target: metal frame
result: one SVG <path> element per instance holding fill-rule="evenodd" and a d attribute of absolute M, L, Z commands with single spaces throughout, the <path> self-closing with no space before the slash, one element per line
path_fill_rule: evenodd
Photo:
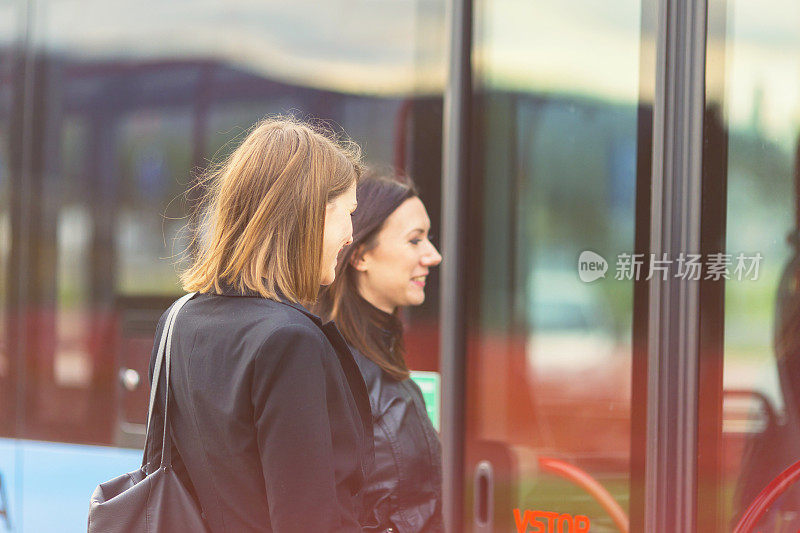
<path fill-rule="evenodd" d="M 442 251 L 445 258 L 441 267 L 441 320 L 440 325 L 441 341 L 443 474 L 443 510 L 447 532 L 463 532 L 464 454 L 465 429 L 464 424 L 467 316 L 465 308 L 466 280 L 464 268 L 465 233 L 462 229 L 466 220 L 466 192 L 468 187 L 470 110 L 471 99 L 472 0 L 455 0 L 448 4 L 449 69 L 444 104 L 442 191 Z"/>
<path fill-rule="evenodd" d="M 645 531 L 675 532 L 695 532 L 696 516 L 699 328 L 700 322 L 700 282 L 671 277 L 665 281 L 655 276 L 649 281 L 648 342 L 647 430 L 645 477 Z M 703 119 L 705 110 L 706 0 L 659 0 L 658 7 L 655 96 L 653 114 L 652 194 L 650 216 L 650 252 L 660 258 L 663 252 L 673 259 L 680 253 L 701 253 L 701 207 L 703 187 Z"/>

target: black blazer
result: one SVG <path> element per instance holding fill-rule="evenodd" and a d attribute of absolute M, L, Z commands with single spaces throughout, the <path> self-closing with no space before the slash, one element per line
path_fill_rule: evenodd
<path fill-rule="evenodd" d="M 360 489 L 372 465 L 372 427 L 368 395 L 356 363 L 333 322 L 325 324 L 299 304 L 277 302 L 254 295 L 240 296 L 231 291 L 224 294 L 197 294 L 177 315 L 172 341 L 170 415 L 175 469 L 198 500 L 211 531 L 300 533 L 361 531 L 358 518 L 362 511 Z M 149 373 L 152 381 L 154 360 L 167 312 L 160 319 Z M 163 393 L 154 407 L 154 421 L 163 420 Z M 159 458 L 157 452 L 147 459 L 152 466 Z"/>

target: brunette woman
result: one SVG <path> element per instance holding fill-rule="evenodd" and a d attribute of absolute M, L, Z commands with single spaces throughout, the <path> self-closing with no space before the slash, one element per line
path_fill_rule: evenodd
<path fill-rule="evenodd" d="M 353 243 L 340 256 L 335 282 L 320 295 L 319 309 L 322 315 L 334 319 L 350 346 L 369 390 L 374 435 L 375 465 L 364 486 L 364 511 L 361 521 L 366 531 L 410 533 L 443 531 L 441 501 L 441 448 L 437 433 L 427 415 L 420 389 L 410 378 L 404 356 L 403 329 L 398 313 L 401 307 L 422 304 L 425 298 L 425 283 L 430 270 L 441 262 L 441 256 L 429 239 L 430 221 L 425 208 L 411 183 L 388 177 L 372 176 L 359 182 L 357 194 L 359 206 L 353 218 L 354 232 Z"/>
<path fill-rule="evenodd" d="M 356 182 L 360 175 L 359 152 L 306 125 L 292 120 L 267 120 L 256 127 L 213 177 L 208 216 L 198 255 L 181 279 L 185 290 L 199 293 L 178 312 L 173 332 L 169 406 L 175 468 L 201 507 L 210 531 L 303 533 L 360 531 L 360 488 L 372 460 L 370 407 L 367 393 L 357 367 L 337 329 L 308 311 L 321 286 L 334 281 L 337 254 L 352 238 L 351 214 L 356 208 Z M 163 395 L 155 410 L 163 417 Z M 155 337 L 159 340 L 164 323 L 163 316 Z"/>

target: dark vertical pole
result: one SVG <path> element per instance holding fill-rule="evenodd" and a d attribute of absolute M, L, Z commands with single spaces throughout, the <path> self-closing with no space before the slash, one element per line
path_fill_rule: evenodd
<path fill-rule="evenodd" d="M 28 361 L 26 355 L 29 349 L 27 332 L 30 319 L 32 275 L 30 214 L 32 197 L 30 190 L 34 178 L 33 151 L 35 130 L 34 101 L 36 87 L 37 55 L 34 49 L 34 15 L 37 4 L 33 0 L 29 0 L 24 7 L 24 34 L 22 45 L 20 80 L 22 85 L 19 130 L 21 134 L 15 143 L 19 150 L 17 170 L 14 174 L 10 196 L 11 208 L 11 248 L 9 269 L 12 281 L 9 292 L 10 313 L 15 319 L 11 328 L 13 342 L 11 346 L 16 372 L 16 413 L 15 434 L 20 439 L 28 433 L 27 404 Z M 18 527 L 22 527 L 18 519 Z"/>
<path fill-rule="evenodd" d="M 659 275 L 649 281 L 647 423 L 645 493 L 645 531 L 689 533 L 695 531 L 696 519 L 698 396 L 698 373 L 700 310 L 700 282 L 674 277 L 662 281 Z M 703 124 L 705 105 L 706 0 L 660 0 L 657 25 L 656 80 L 653 116 L 653 147 L 650 249 L 659 259 L 664 252 L 673 260 L 681 253 L 699 253 L 701 249 L 701 204 L 702 200 Z"/>
<path fill-rule="evenodd" d="M 8 131 L 23 133 L 9 136 L 8 140 L 7 195 L 7 205 L 10 223 L 10 250 L 5 281 L 7 292 L 5 302 L 6 319 L 4 324 L 10 369 L 9 373 L 10 377 L 9 386 L 2 391 L 3 408 L 8 413 L 1 429 L 5 435 L 16 436 L 22 429 L 22 421 L 19 416 L 23 398 L 23 390 L 21 384 L 22 367 L 25 361 L 22 355 L 21 319 L 23 278 L 27 273 L 21 261 L 23 253 L 22 236 L 21 232 L 24 214 L 21 203 L 24 167 L 23 151 L 25 146 L 23 142 L 27 134 L 25 102 L 25 73 L 28 66 L 26 51 L 29 33 L 26 29 L 28 22 L 28 6 L 20 6 L 17 29 L 19 33 L 14 35 L 15 39 L 13 50 L 8 56 L 11 63 L 9 70 L 10 78 L 9 82 L 12 95 L 8 119 Z"/>
<path fill-rule="evenodd" d="M 700 326 L 698 376 L 699 389 L 702 393 L 698 401 L 698 440 L 697 467 L 698 489 L 697 531 L 724 531 L 732 525 L 722 523 L 723 494 L 721 484 L 722 460 L 722 417 L 723 395 L 725 284 L 721 281 L 708 281 L 700 284 Z M 705 103 L 702 202 L 701 214 L 702 218 L 701 249 L 702 254 L 726 251 L 728 136 L 723 114 L 724 104 L 726 30 L 727 24 L 727 0 L 708 0 L 707 30 L 706 99 Z"/>
<path fill-rule="evenodd" d="M 630 486 L 630 502 L 629 507 L 630 531 L 644 531 L 644 511 L 647 431 L 648 331 L 648 282 L 642 279 L 634 281 L 632 349 L 631 433 Z M 636 205 L 635 254 L 645 254 L 649 252 L 651 191 L 652 148 L 652 104 L 647 105 L 641 104 L 638 111 L 637 178 Z"/>
<path fill-rule="evenodd" d="M 454 0 L 450 3 L 449 20 L 449 71 L 444 110 L 442 200 L 442 250 L 444 259 L 441 270 L 441 360 L 443 395 L 442 418 L 444 498 L 443 509 L 448 533 L 463 533 L 463 495 L 465 375 L 466 331 L 465 294 L 468 289 L 466 285 L 464 249 L 466 235 L 464 231 L 468 170 L 471 82 L 472 0 Z"/>
<path fill-rule="evenodd" d="M 648 420 L 648 380 L 649 284 L 644 278 L 634 280 L 632 332 L 631 412 L 630 496 L 629 507 L 630 531 L 645 531 L 645 503 Z M 653 154 L 653 111 L 656 80 L 656 72 L 653 66 L 657 64 L 655 47 L 650 46 L 658 32 L 658 0 L 641 0 L 641 21 L 639 99 L 637 114 L 637 149 L 635 223 L 634 249 L 636 254 L 647 254 L 650 250 Z"/>
<path fill-rule="evenodd" d="M 186 195 L 190 227 L 196 231 L 199 227 L 202 214 L 200 207 L 203 196 L 203 190 L 200 182 L 208 163 L 206 159 L 207 146 L 206 145 L 209 116 L 214 100 L 216 66 L 208 61 L 200 66 L 196 83 L 192 121 L 192 180 Z M 197 242 L 193 240 L 188 251 L 193 257 L 197 252 Z"/>

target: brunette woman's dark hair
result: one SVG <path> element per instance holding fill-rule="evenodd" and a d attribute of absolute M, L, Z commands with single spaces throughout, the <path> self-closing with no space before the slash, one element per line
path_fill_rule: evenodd
<path fill-rule="evenodd" d="M 409 371 L 405 361 L 402 324 L 396 311 L 392 314 L 379 310 L 364 299 L 359 293 L 357 285 L 357 271 L 350 261 L 374 248 L 378 243 L 377 238 L 386 220 L 405 200 L 418 196 L 415 186 L 409 178 L 370 169 L 360 180 L 357 189 L 357 207 L 353 215 L 353 243 L 341 252 L 337 265 L 335 281 L 320 293 L 315 310 L 322 316 L 335 322 L 346 341 L 395 379 L 399 381 L 409 377 Z"/>

